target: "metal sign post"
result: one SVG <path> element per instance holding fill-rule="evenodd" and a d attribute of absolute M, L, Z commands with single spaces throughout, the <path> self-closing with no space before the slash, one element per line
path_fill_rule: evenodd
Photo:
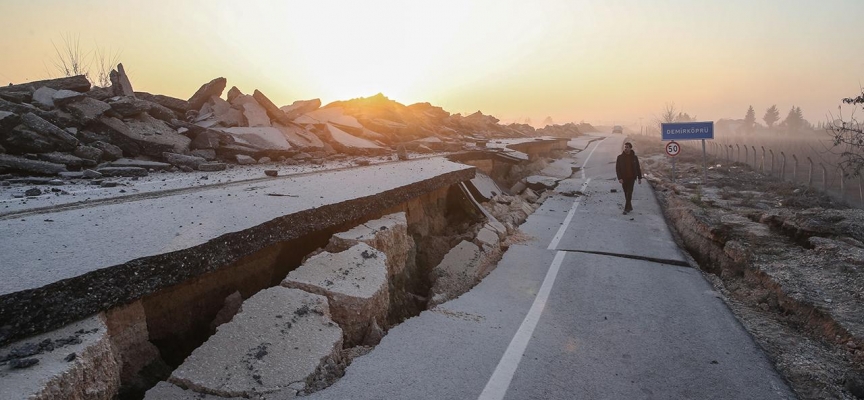
<path fill-rule="evenodd" d="M 707 159 L 705 146 L 705 139 L 714 139 L 714 124 L 712 120 L 707 122 L 666 123 L 661 123 L 661 140 L 665 141 L 688 140 L 702 140 L 703 156 L 703 186 L 707 181 Z"/>
<path fill-rule="evenodd" d="M 672 141 L 667 143 L 665 147 L 665 151 L 668 156 L 672 158 L 671 163 L 672 161 L 672 171 L 673 183 L 677 182 L 676 165 L 675 158 L 681 151 L 681 147 L 676 141 Z"/>

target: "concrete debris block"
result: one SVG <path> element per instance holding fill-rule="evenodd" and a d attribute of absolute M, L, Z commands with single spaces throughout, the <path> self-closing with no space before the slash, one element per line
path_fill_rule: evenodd
<path fill-rule="evenodd" d="M 404 212 L 399 212 L 374 220 L 369 221 L 344 232 L 333 234 L 325 250 L 331 253 L 338 253 L 349 249 L 360 243 L 364 243 L 386 255 L 388 275 L 392 278 L 404 271 L 409 252 L 414 246 L 414 240 L 408 233 L 406 216 Z"/>
<path fill-rule="evenodd" d="M 388 274 L 386 264 L 386 255 L 364 243 L 360 243 L 340 253 L 323 252 L 311 257 L 298 268 L 290 273 L 282 282 L 282 286 L 299 289 L 326 296 L 330 301 L 330 307 L 334 320 L 343 328 L 346 344 L 351 345 L 361 344 L 372 321 L 377 319 L 382 325 L 386 320 L 389 302 Z"/>
<path fill-rule="evenodd" d="M 98 149 L 102 151 L 102 157 L 104 160 L 111 161 L 117 160 L 123 157 L 123 151 L 119 147 L 105 141 L 99 141 L 90 143 L 91 146 Z"/>
<path fill-rule="evenodd" d="M 217 327 L 225 323 L 230 322 L 235 315 L 242 310 L 243 299 L 239 291 L 235 291 L 230 295 L 225 298 L 223 306 L 218 312 L 216 316 L 210 325 L 211 331 L 215 331 Z"/>
<path fill-rule="evenodd" d="M 263 157 L 262 156 L 259 160 L 258 158 L 258 164 L 265 164 L 273 162 L 271 161 L 273 160 L 269 157 L 265 157 L 267 156 Z"/>
<path fill-rule="evenodd" d="M 185 114 L 190 108 L 188 101 L 163 95 L 155 95 L 145 92 L 135 92 L 136 97 L 150 102 L 158 104 L 173 111 L 183 114 Z"/>
<path fill-rule="evenodd" d="M 82 178 L 89 179 L 99 179 L 103 177 L 104 176 L 100 173 L 93 170 L 87 169 L 82 172 Z"/>
<path fill-rule="evenodd" d="M 292 147 L 280 130 L 272 127 L 238 127 L 236 128 L 217 128 L 218 131 L 226 133 L 232 137 L 235 143 L 264 151 L 272 151 L 281 152 L 292 151 Z"/>
<path fill-rule="evenodd" d="M 106 112 L 111 110 L 111 106 L 105 102 L 88 97 L 84 97 L 77 101 L 71 102 L 65 105 L 63 108 L 70 113 L 83 124 L 87 124 L 96 120 Z"/>
<path fill-rule="evenodd" d="M 233 104 L 234 100 L 239 96 L 243 95 L 243 94 L 236 86 L 232 86 L 230 90 L 228 92 L 226 96 L 226 98 L 228 102 Z"/>
<path fill-rule="evenodd" d="M 477 242 L 484 248 L 496 248 L 500 247 L 500 241 L 498 233 L 490 227 L 485 226 L 477 233 L 476 238 Z"/>
<path fill-rule="evenodd" d="M 253 100 L 251 101 L 247 101 L 242 104 L 243 110 L 243 114 L 249 127 L 270 127 L 271 123 L 270 119 L 265 109 Z M 244 96 L 251 97 L 247 95 L 242 95 Z"/>
<path fill-rule="evenodd" d="M 197 149 L 190 152 L 191 155 L 202 158 L 208 161 L 212 161 L 216 159 L 216 151 L 212 149 Z"/>
<path fill-rule="evenodd" d="M 84 178 L 84 176 L 83 172 L 79 171 L 72 171 L 70 172 L 59 172 L 58 176 L 63 179 L 80 179 Z"/>
<path fill-rule="evenodd" d="M 257 160 L 251 157 L 246 155 L 239 154 L 235 156 L 236 162 L 241 165 L 248 165 L 257 164 Z"/>
<path fill-rule="evenodd" d="M 521 195 L 522 198 L 527 201 L 531 203 L 535 203 L 538 201 L 539 197 L 534 191 L 528 188 L 525 188 Z"/>
<path fill-rule="evenodd" d="M 39 109 L 29 104 L 21 104 L 8 101 L 0 98 L 0 111 L 11 112 L 17 114 L 23 114 L 29 112 L 34 112 L 39 111 Z"/>
<path fill-rule="evenodd" d="M 399 160 L 408 160 L 409 158 L 406 147 L 405 146 L 400 144 L 397 148 L 397 156 Z"/>
<path fill-rule="evenodd" d="M 342 330 L 330 319 L 330 309 L 325 297 L 294 289 L 275 287 L 260 292 L 245 301 L 241 311 L 229 322 L 220 326 L 215 334 L 193 352 L 172 374 L 168 382 L 201 393 L 207 393 L 225 397 L 254 397 L 288 388 L 292 383 L 312 381 L 318 369 L 323 365 L 338 363 L 342 342 Z"/>
<path fill-rule="evenodd" d="M 533 190 L 541 190 L 554 189 L 558 184 L 558 180 L 553 177 L 544 176 L 540 175 L 533 175 L 526 178 L 526 183 L 527 187 Z"/>
<path fill-rule="evenodd" d="M 490 200 L 497 195 L 503 194 L 503 191 L 491 177 L 480 171 L 477 171 L 474 178 L 466 182 L 467 187 L 472 194 L 478 201 L 485 202 Z"/>
<path fill-rule="evenodd" d="M 143 177 L 148 175 L 148 171 L 144 168 L 132 167 L 105 167 L 95 170 L 104 176 L 109 177 Z"/>
<path fill-rule="evenodd" d="M 95 166 L 96 162 L 92 160 L 84 159 L 78 157 L 67 153 L 55 152 L 43 153 L 37 156 L 40 160 L 50 162 L 56 164 L 62 164 L 73 169 L 79 169 L 82 167 L 88 167 Z"/>
<path fill-rule="evenodd" d="M 26 103 L 32 103 L 32 93 L 28 92 L 0 92 L 0 99 L 15 103 L 21 104 Z"/>
<path fill-rule="evenodd" d="M 360 132 L 365 128 L 352 116 L 345 114 L 341 107 L 328 107 L 309 112 L 295 119 L 294 122 L 300 124 L 330 124 L 338 127 L 342 129 L 354 132 Z"/>
<path fill-rule="evenodd" d="M 190 144 L 190 148 L 195 149 L 217 149 L 223 142 L 223 137 L 229 135 L 216 131 L 207 129 L 197 134 L 194 139 Z"/>
<path fill-rule="evenodd" d="M 253 98 L 256 100 L 259 105 L 265 109 L 267 114 L 272 120 L 280 123 L 284 125 L 287 125 L 291 123 L 291 119 L 281 110 L 268 98 L 261 92 L 256 89 L 253 94 Z"/>
<path fill-rule="evenodd" d="M 18 154 L 35 153 L 44 153 L 58 150 L 60 146 L 56 141 L 35 132 L 24 125 L 20 125 L 13 128 L 0 137 L 2 144 L 8 148 L 10 152 Z"/>
<path fill-rule="evenodd" d="M 120 386 L 120 368 L 104 322 L 100 317 L 95 316 L 67 325 L 54 331 L 29 338 L 0 349 L 0 360 L 9 361 L 4 365 L 0 365 L 0 399 L 67 399 L 74 400 L 97 399 L 113 399 Z M 27 368 L 13 369 L 9 367 L 14 361 L 18 364 L 31 364 Z"/>
<path fill-rule="evenodd" d="M 133 117 L 145 112 L 149 111 L 151 107 L 149 102 L 131 97 L 124 96 L 122 97 L 115 97 L 108 99 L 107 103 L 111 106 L 112 110 L 124 117 Z"/>
<path fill-rule="evenodd" d="M 280 110 L 284 112 L 288 117 L 289 119 L 293 120 L 302 115 L 317 110 L 321 105 L 320 99 L 313 99 L 311 100 L 298 100 L 287 106 L 280 107 Z"/>
<path fill-rule="evenodd" d="M 54 108 L 55 106 L 53 98 L 54 94 L 58 92 L 54 89 L 46 87 L 42 87 L 33 92 L 32 98 L 32 102 L 47 109 Z"/>
<path fill-rule="evenodd" d="M 11 155 L 4 154 L 0 154 L 0 170 L 29 173 L 40 175 L 46 175 L 50 176 L 57 175 L 58 173 L 68 171 L 65 165 L 41 161 L 37 161 Z"/>
<path fill-rule="evenodd" d="M 62 129 L 40 117 L 32 113 L 27 113 L 21 116 L 21 120 L 25 125 L 34 131 L 60 144 L 62 150 L 72 151 L 78 144 L 78 140 L 72 135 Z"/>
<path fill-rule="evenodd" d="M 347 154 L 358 155 L 378 155 L 386 153 L 388 150 L 368 140 L 354 136 L 342 130 L 331 124 L 327 124 L 326 127 L 333 146 L 337 151 Z"/>
<path fill-rule="evenodd" d="M 83 93 L 89 91 L 91 86 L 85 75 L 79 75 L 75 76 L 54 79 L 37 81 L 22 84 L 5 86 L 0 86 L 0 92 L 32 92 L 42 87 L 46 87 L 57 90 L 62 90 L 64 89 Z"/>
<path fill-rule="evenodd" d="M 162 154 L 164 160 L 168 163 L 178 167 L 185 166 L 194 169 L 198 169 L 199 165 L 207 161 L 203 158 L 187 155 L 166 152 Z"/>
<path fill-rule="evenodd" d="M 198 171 L 206 171 L 208 172 L 225 170 L 228 166 L 224 163 L 216 162 L 206 162 L 198 165 Z"/>
<path fill-rule="evenodd" d="M 110 71 L 109 76 L 112 91 L 115 96 L 122 96 L 135 97 L 135 93 L 128 77 L 122 64 L 123 63 L 117 64 L 117 69 Z"/>
<path fill-rule="evenodd" d="M 318 136 L 308 130 L 294 124 L 283 125 L 277 123 L 272 125 L 281 132 L 285 138 L 294 148 L 311 151 L 323 150 L 324 144 Z"/>
<path fill-rule="evenodd" d="M 97 162 L 102 158 L 103 151 L 95 147 L 88 146 L 84 145 L 79 145 L 81 146 L 76 147 L 72 154 L 83 159 L 90 160 Z"/>
<path fill-rule="evenodd" d="M 151 117 L 146 112 L 137 117 L 124 121 L 109 117 L 102 117 L 100 121 L 102 129 L 111 137 L 113 143 L 130 155 L 135 156 L 143 154 L 158 157 L 164 152 L 185 153 L 189 146 L 191 140 L 187 137 L 178 133 L 163 121 Z"/>
<path fill-rule="evenodd" d="M 52 96 L 52 103 L 57 107 L 64 107 L 68 104 L 75 101 L 81 100 L 85 95 L 81 93 L 73 91 L 67 90 L 57 90 Z"/>
<path fill-rule="evenodd" d="M 101 88 L 99 87 L 94 87 L 93 89 L 87 92 L 83 93 L 84 96 L 98 100 L 103 101 L 114 96 L 113 92 L 110 87 Z M 59 105 L 55 98 L 55 105 Z"/>
<path fill-rule="evenodd" d="M 135 167 L 144 169 L 148 170 L 152 169 L 157 170 L 167 170 L 171 168 L 171 164 L 162 162 L 151 161 L 130 159 L 123 158 L 107 163 L 102 166 L 113 167 Z"/>
<path fill-rule="evenodd" d="M 166 381 L 162 381 L 152 388 L 147 391 L 143 400 L 224 400 L 225 397 L 210 395 L 189 390 L 179 387 Z"/>
<path fill-rule="evenodd" d="M 17 114 L 10 112 L 4 111 L 0 111 L 0 132 L 10 129 L 19 124 L 21 118 Z"/>
<path fill-rule="evenodd" d="M 223 77 L 219 77 L 201 86 L 197 92 L 188 100 L 190 110 L 199 110 L 212 96 L 220 97 L 227 84 L 227 80 Z"/>
<path fill-rule="evenodd" d="M 433 269 L 431 278 L 434 283 L 430 291 L 430 297 L 429 304 L 430 308 L 454 298 L 468 291 L 479 279 L 481 259 L 481 249 L 473 243 L 466 241 L 462 241 L 447 253 L 442 261 Z"/>

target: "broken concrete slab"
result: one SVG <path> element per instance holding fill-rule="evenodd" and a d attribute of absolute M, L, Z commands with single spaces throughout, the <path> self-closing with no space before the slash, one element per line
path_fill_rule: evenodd
<path fill-rule="evenodd" d="M 78 145 L 78 141 L 75 137 L 64 130 L 36 115 L 32 113 L 27 113 L 21 116 L 21 119 L 24 124 L 34 131 L 56 142 L 60 145 L 61 150 L 71 151 Z"/>
<path fill-rule="evenodd" d="M 0 399 L 113 399 L 120 386 L 120 371 L 105 323 L 98 315 L 92 317 L 73 323 L 51 332 L 35 336 L 0 349 L 0 360 L 6 361 L 0 367 Z M 28 365 L 32 366 L 14 369 L 12 365 Z"/>
<path fill-rule="evenodd" d="M 344 114 L 342 107 L 329 107 L 315 110 L 294 119 L 294 123 L 301 124 L 330 124 L 346 130 L 361 131 L 364 127 L 352 116 Z"/>
<path fill-rule="evenodd" d="M 291 123 L 291 119 L 281 110 L 268 98 L 261 92 L 256 89 L 253 94 L 253 98 L 256 100 L 259 105 L 265 109 L 267 114 L 272 120 L 280 123 L 284 125 L 287 125 Z"/>
<path fill-rule="evenodd" d="M 551 177 L 539 175 L 533 175 L 526 178 L 526 183 L 527 187 L 533 190 L 541 190 L 554 189 L 558 184 L 558 179 Z"/>
<path fill-rule="evenodd" d="M 229 322 L 220 326 L 215 334 L 193 352 L 172 374 L 168 381 L 178 386 L 198 392 L 228 397 L 252 397 L 289 388 L 291 384 L 304 383 L 315 378 L 316 370 L 328 362 L 338 362 L 342 343 L 342 330 L 331 320 L 327 297 L 278 286 L 260 292 L 245 301 L 242 310 Z"/>
<path fill-rule="evenodd" d="M 173 165 L 178 167 L 185 166 L 194 169 L 198 169 L 198 166 L 207 161 L 203 158 L 194 156 L 165 152 L 163 155 L 163 159 L 169 163 Z"/>
<path fill-rule="evenodd" d="M 359 155 L 380 155 L 388 152 L 388 150 L 368 140 L 354 136 L 340 129 L 333 125 L 328 123 L 326 128 L 334 148 L 338 151 L 346 154 Z"/>
<path fill-rule="evenodd" d="M 62 164 L 73 169 L 79 169 L 82 167 L 88 167 L 97 165 L 95 161 L 78 157 L 67 153 L 56 152 L 42 153 L 37 155 L 40 160 L 56 164 Z"/>
<path fill-rule="evenodd" d="M 15 126 L 19 124 L 20 118 L 17 114 L 10 112 L 4 111 L 0 111 L 0 131 L 5 130 L 11 129 Z"/>
<path fill-rule="evenodd" d="M 85 75 L 78 75 L 74 76 L 54 79 L 35 81 L 16 85 L 0 86 L 0 92 L 18 92 L 25 91 L 31 93 L 41 87 L 46 87 L 57 90 L 65 89 L 83 93 L 89 91 L 91 86 Z"/>
<path fill-rule="evenodd" d="M 277 123 L 272 126 L 281 131 L 285 138 L 291 145 L 294 148 L 311 151 L 317 151 L 323 149 L 324 145 L 323 141 L 316 135 L 308 130 L 294 124 L 282 125 Z"/>
<path fill-rule="evenodd" d="M 70 113 L 83 124 L 87 124 L 96 120 L 106 112 L 111 110 L 111 106 L 102 101 L 88 97 L 84 97 L 76 101 L 71 102 L 65 105 L 63 108 Z"/>
<path fill-rule="evenodd" d="M 185 100 L 163 95 L 155 95 L 145 92 L 135 92 L 136 97 L 150 102 L 158 104 L 171 110 L 180 113 L 181 115 L 186 113 L 190 108 L 189 103 Z"/>
<path fill-rule="evenodd" d="M 240 154 L 236 154 L 235 157 L 236 162 L 240 165 L 250 165 L 257 164 L 257 160 L 249 156 Z"/>
<path fill-rule="evenodd" d="M 147 170 L 151 169 L 158 170 L 167 170 L 171 168 L 171 164 L 163 162 L 152 161 L 131 159 L 126 158 L 122 158 L 114 161 L 109 162 L 102 165 L 102 167 L 130 167 L 146 169 Z"/>
<path fill-rule="evenodd" d="M 146 392 L 144 400 L 224 400 L 226 397 L 205 394 L 182 388 L 166 381 L 162 381 Z"/>
<path fill-rule="evenodd" d="M 117 96 L 119 97 L 114 97 L 107 100 L 107 104 L 111 106 L 112 110 L 124 117 L 131 117 L 136 116 L 151 109 L 151 103 L 144 100 L 126 96 Z"/>
<path fill-rule="evenodd" d="M 58 173 L 68 171 L 65 165 L 41 161 L 31 160 L 21 157 L 17 157 L 12 155 L 0 154 L 0 170 L 31 173 L 39 175 L 57 175 Z"/>
<path fill-rule="evenodd" d="M 151 117 L 146 112 L 137 117 L 124 121 L 110 117 L 101 117 L 99 128 L 112 138 L 112 143 L 121 148 L 124 152 L 132 156 L 143 154 L 158 157 L 164 152 L 185 153 L 191 140 L 187 137 L 178 133 L 163 121 Z"/>
<path fill-rule="evenodd" d="M 189 108 L 191 110 L 200 110 L 203 105 L 213 96 L 220 97 L 227 84 L 227 80 L 223 77 L 219 77 L 201 86 L 197 92 L 188 100 Z"/>
<path fill-rule="evenodd" d="M 361 344 L 373 320 L 377 320 L 379 325 L 384 325 L 389 307 L 388 273 L 386 263 L 386 255 L 364 243 L 359 243 L 347 250 L 337 253 L 323 252 L 311 257 L 289 274 L 282 282 L 282 286 L 304 290 L 308 292 L 326 296 L 330 301 L 330 307 L 334 320 L 343 328 L 346 343 L 350 345 Z"/>
<path fill-rule="evenodd" d="M 233 104 L 234 100 L 239 96 L 244 94 L 235 86 L 232 86 L 230 90 L 228 92 L 226 96 L 226 98 L 228 102 Z"/>
<path fill-rule="evenodd" d="M 32 98 L 32 102 L 47 109 L 54 108 L 55 106 L 53 99 L 53 97 L 57 90 L 46 87 L 42 87 L 33 92 Z"/>
<path fill-rule="evenodd" d="M 208 172 L 225 170 L 227 168 L 227 164 L 218 162 L 206 162 L 198 165 L 198 170 L 201 171 L 208 171 Z"/>
<path fill-rule="evenodd" d="M 112 144 L 102 140 L 90 143 L 90 147 L 91 146 L 102 151 L 102 158 L 108 161 L 112 161 L 120 159 L 123 157 L 123 151 L 118 147 Z"/>
<path fill-rule="evenodd" d="M 217 121 L 224 126 L 229 127 L 237 127 L 246 125 L 246 119 L 242 111 L 232 107 L 230 103 L 218 97 L 214 97 L 210 99 L 213 103 L 213 112 Z"/>
<path fill-rule="evenodd" d="M 104 167 L 96 169 L 96 171 L 104 176 L 109 177 L 143 177 L 148 175 L 148 171 L 146 169 L 137 167 Z"/>
<path fill-rule="evenodd" d="M 433 269 L 431 277 L 434 283 L 430 291 L 429 307 L 432 307 L 445 302 L 469 290 L 479 279 L 481 255 L 481 250 L 476 244 L 463 240 L 446 254 L 441 262 Z"/>
<path fill-rule="evenodd" d="M 287 152 L 293 149 L 291 145 L 279 129 L 271 127 L 237 127 L 235 128 L 216 128 L 215 130 L 225 133 L 231 136 L 237 144 L 248 146 L 263 151 Z"/>
<path fill-rule="evenodd" d="M 133 89 L 130 81 L 121 62 L 117 66 L 116 70 L 111 70 L 109 74 L 109 78 L 111 82 L 111 90 L 115 96 L 122 96 L 135 97 L 135 93 Z"/>
<path fill-rule="evenodd" d="M 44 153 L 59 150 L 61 146 L 57 141 L 36 132 L 23 125 L 19 125 L 9 130 L 0 137 L 4 146 L 11 152 L 16 154 L 37 153 Z"/>
<path fill-rule="evenodd" d="M 266 110 L 253 99 L 250 101 L 246 101 L 242 103 L 243 113 L 249 127 L 271 127 L 271 122 Z M 243 95 L 239 97 L 245 96 L 251 98 L 249 95 Z"/>
<path fill-rule="evenodd" d="M 208 161 L 214 161 L 217 155 L 215 150 L 211 149 L 197 149 L 190 151 L 190 155 L 198 157 L 203 158 Z"/>
<path fill-rule="evenodd" d="M 403 272 L 409 252 L 414 245 L 414 241 L 407 231 L 407 220 L 404 212 L 386 215 L 378 219 L 368 221 L 347 231 L 334 234 L 331 238 L 325 250 L 331 253 L 343 252 L 360 243 L 364 243 L 380 251 L 386 255 L 387 259 L 386 263 L 388 274 L 391 278 Z"/>
<path fill-rule="evenodd" d="M 82 93 L 69 90 L 58 90 L 53 94 L 52 99 L 53 104 L 57 107 L 64 107 L 68 104 L 75 101 L 80 100 L 86 95 Z"/>
<path fill-rule="evenodd" d="M 163 362 L 158 349 L 150 341 L 145 310 L 141 301 L 138 301 L 106 311 L 102 316 L 107 328 L 109 339 L 115 351 L 115 359 L 119 365 L 121 382 L 128 384 L 141 379 L 139 373 L 149 365 Z"/>
<path fill-rule="evenodd" d="M 280 107 L 280 110 L 284 112 L 288 117 L 289 119 L 293 120 L 302 115 L 316 110 L 321 107 L 321 103 L 320 99 L 313 99 L 309 100 L 298 100 L 287 106 Z"/>
<path fill-rule="evenodd" d="M 482 172 L 478 171 L 474 178 L 467 182 L 466 184 L 468 188 L 477 200 L 484 202 L 489 201 L 497 195 L 504 194 L 504 192 L 491 177 Z"/>

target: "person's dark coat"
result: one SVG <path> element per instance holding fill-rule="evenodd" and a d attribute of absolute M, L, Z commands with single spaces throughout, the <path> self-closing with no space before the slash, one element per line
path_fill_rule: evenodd
<path fill-rule="evenodd" d="M 616 171 L 617 179 L 630 180 L 642 179 L 642 174 L 640 165 L 638 159 L 634 151 L 631 150 L 629 155 L 623 152 L 617 157 L 616 164 Z"/>

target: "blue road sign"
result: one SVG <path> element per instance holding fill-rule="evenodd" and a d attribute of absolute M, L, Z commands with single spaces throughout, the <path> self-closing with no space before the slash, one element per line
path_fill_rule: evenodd
<path fill-rule="evenodd" d="M 713 139 L 714 134 L 713 121 L 708 122 L 697 122 L 675 123 L 661 123 L 662 140 L 690 140 Z"/>

